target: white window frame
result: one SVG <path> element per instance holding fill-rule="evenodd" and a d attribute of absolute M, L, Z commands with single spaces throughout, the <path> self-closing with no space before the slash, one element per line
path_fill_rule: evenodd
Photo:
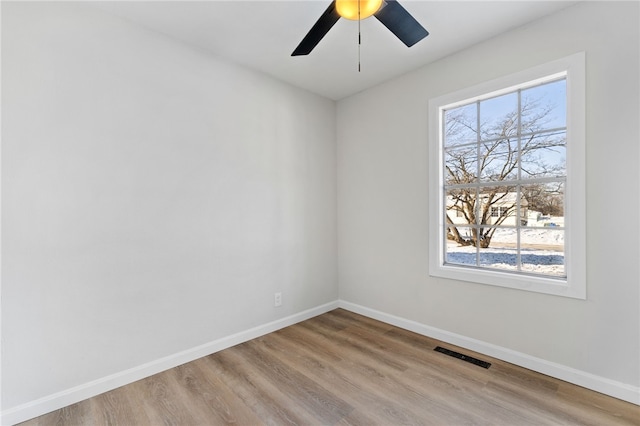
<path fill-rule="evenodd" d="M 542 65 L 435 98 L 429 100 L 429 223 L 430 239 L 429 274 L 432 276 L 580 299 L 586 299 L 586 247 L 585 156 L 585 53 L 581 52 Z M 566 74 L 567 109 L 565 215 L 566 219 L 565 240 L 565 264 L 566 280 L 521 274 L 508 271 L 497 271 L 444 263 L 444 249 L 445 245 L 443 195 L 443 110 L 507 93 L 555 78 Z"/>

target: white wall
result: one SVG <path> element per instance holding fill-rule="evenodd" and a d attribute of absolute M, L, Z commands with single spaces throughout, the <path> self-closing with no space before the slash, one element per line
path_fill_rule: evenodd
<path fill-rule="evenodd" d="M 225 63 L 179 43 L 74 3 L 2 3 L 2 407 L 6 410 L 152 361 L 337 299 L 335 103 L 242 68 Z M 273 308 L 273 294 L 283 291 L 284 307 Z"/>
<path fill-rule="evenodd" d="M 338 102 L 338 229 L 340 297 L 344 301 L 577 370 L 632 387 L 640 386 L 640 325 L 638 197 L 639 110 L 639 3 L 586 2 L 499 36 L 412 73 Z M 581 51 L 586 51 L 587 95 L 587 293 L 586 301 L 429 277 L 428 272 L 428 99 Z M 615 215 L 621 209 L 634 214 L 620 218 Z"/>

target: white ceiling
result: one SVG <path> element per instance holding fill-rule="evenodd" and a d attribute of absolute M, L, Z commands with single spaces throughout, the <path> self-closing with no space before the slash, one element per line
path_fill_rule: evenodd
<path fill-rule="evenodd" d="M 95 6 L 149 28 L 205 50 L 225 59 L 263 72 L 289 83 L 335 100 L 348 96 L 420 67 L 511 29 L 520 26 L 569 6 L 577 1 L 464 1 L 400 0 L 401 4 L 430 32 L 429 36 L 410 48 L 401 43 L 391 32 L 373 17 L 362 21 L 361 72 L 358 72 L 357 22 L 340 19 L 309 56 L 290 57 L 292 51 L 328 6 L 332 0 L 247 1 L 243 0 L 218 1 L 120 1 L 91 3 Z"/>

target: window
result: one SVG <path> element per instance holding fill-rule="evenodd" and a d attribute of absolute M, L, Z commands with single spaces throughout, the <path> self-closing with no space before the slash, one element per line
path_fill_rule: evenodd
<path fill-rule="evenodd" d="M 507 207 L 499 206 L 491 206 L 491 210 L 490 214 L 492 218 L 499 218 L 501 219 L 505 217 L 511 212 L 515 212 L 516 211 L 512 209 Z"/>
<path fill-rule="evenodd" d="M 584 264 L 585 257 L 584 174 L 584 54 L 581 53 L 516 74 L 430 100 L 430 226 L 431 238 L 430 275 L 584 299 L 586 295 Z"/>

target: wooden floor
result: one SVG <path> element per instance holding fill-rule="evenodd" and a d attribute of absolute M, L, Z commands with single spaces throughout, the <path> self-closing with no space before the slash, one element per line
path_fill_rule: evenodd
<path fill-rule="evenodd" d="M 24 423 L 28 425 L 213 425 L 224 424 L 247 425 L 390 425 L 411 424 L 430 425 L 640 425 L 640 407 L 488 357 L 465 350 L 339 309 L 320 316 L 128 385 Z M 491 362 L 491 367 L 487 369 L 433 351 L 439 345 Z"/>

